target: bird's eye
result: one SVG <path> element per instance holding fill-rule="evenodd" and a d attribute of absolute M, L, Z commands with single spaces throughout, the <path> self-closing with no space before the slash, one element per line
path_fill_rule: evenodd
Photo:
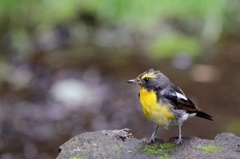
<path fill-rule="evenodd" d="M 146 81 L 144 82 L 148 82 L 149 80 L 149 78 L 147 77 L 143 79 Z"/>

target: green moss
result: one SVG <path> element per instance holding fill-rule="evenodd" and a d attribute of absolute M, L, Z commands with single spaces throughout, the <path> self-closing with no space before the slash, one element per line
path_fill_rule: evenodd
<path fill-rule="evenodd" d="M 117 152 L 121 154 L 122 152 L 120 147 L 116 144 L 113 148 L 113 149 L 118 150 Z"/>
<path fill-rule="evenodd" d="M 77 139 L 73 138 L 72 137 L 71 141 L 75 141 Z"/>
<path fill-rule="evenodd" d="M 210 152 L 211 152 L 219 150 L 221 150 L 221 147 L 218 147 L 214 145 L 202 146 L 200 145 L 195 147 L 198 147 L 196 148 L 203 149 L 203 152 L 207 152 L 205 153 Z"/>
<path fill-rule="evenodd" d="M 174 144 L 170 143 L 163 143 L 165 144 L 161 144 L 160 147 L 163 148 L 167 149 L 175 146 Z"/>
<path fill-rule="evenodd" d="M 64 156 L 67 157 L 68 157 L 68 155 L 64 153 Z"/>
<path fill-rule="evenodd" d="M 133 151 L 137 151 L 142 149 L 140 148 L 142 147 L 138 146 L 134 148 L 133 147 Z"/>
<path fill-rule="evenodd" d="M 162 154 L 168 151 L 173 151 L 174 144 L 169 143 L 157 144 L 159 143 L 155 143 L 151 145 L 146 145 L 145 150 L 144 148 L 144 153 L 158 153 Z"/>
<path fill-rule="evenodd" d="M 144 153 L 160 153 L 161 151 L 161 146 L 160 148 L 159 144 L 155 143 L 152 145 L 146 145 L 145 150 L 144 148 Z"/>
<path fill-rule="evenodd" d="M 116 144 L 113 148 L 117 150 L 119 150 L 121 148 Z"/>
<path fill-rule="evenodd" d="M 158 158 L 160 159 L 169 159 L 169 156 L 166 154 L 163 154 L 165 155 Z"/>

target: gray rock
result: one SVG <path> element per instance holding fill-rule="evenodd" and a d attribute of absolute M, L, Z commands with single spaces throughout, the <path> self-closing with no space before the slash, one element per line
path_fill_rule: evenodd
<path fill-rule="evenodd" d="M 203 159 L 215 159 L 219 158 L 223 159 L 240 159 L 240 138 L 230 133 L 226 133 L 218 134 L 215 138 L 215 140 L 207 140 L 196 137 L 184 138 L 183 145 L 175 145 L 174 142 L 175 138 L 171 138 L 170 141 L 166 142 L 157 139 L 155 143 L 146 144 L 146 141 L 143 139 L 139 140 L 133 137 L 129 129 L 125 129 L 119 130 L 104 130 L 95 132 L 91 132 L 83 133 L 74 137 L 61 146 L 59 150 L 60 152 L 57 159 L 145 159 L 143 158 L 164 159 L 170 158 L 177 159 Z"/>

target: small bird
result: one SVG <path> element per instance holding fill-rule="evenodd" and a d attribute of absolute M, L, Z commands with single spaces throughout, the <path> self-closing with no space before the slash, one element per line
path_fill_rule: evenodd
<path fill-rule="evenodd" d="M 159 71 L 155 71 L 154 69 L 150 69 L 141 74 L 136 78 L 128 81 L 128 83 L 134 84 L 139 86 L 139 101 L 142 107 L 143 114 L 148 118 L 148 120 L 158 125 L 153 133 L 151 137 L 151 142 L 155 142 L 155 134 L 160 125 L 166 128 L 170 125 L 179 125 L 179 139 L 174 142 L 177 144 L 182 144 L 181 126 L 183 122 L 189 118 L 196 116 L 207 119 L 213 121 L 213 117 L 203 112 L 201 109 L 194 105 L 194 104 L 191 100 L 187 98 L 181 89 L 170 81 L 164 74 Z"/>

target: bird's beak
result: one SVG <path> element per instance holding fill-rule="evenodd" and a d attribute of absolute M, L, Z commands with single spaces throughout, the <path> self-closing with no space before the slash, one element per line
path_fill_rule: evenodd
<path fill-rule="evenodd" d="M 127 83 L 136 84 L 138 84 L 138 82 L 134 79 L 130 80 L 128 80 Z"/>

